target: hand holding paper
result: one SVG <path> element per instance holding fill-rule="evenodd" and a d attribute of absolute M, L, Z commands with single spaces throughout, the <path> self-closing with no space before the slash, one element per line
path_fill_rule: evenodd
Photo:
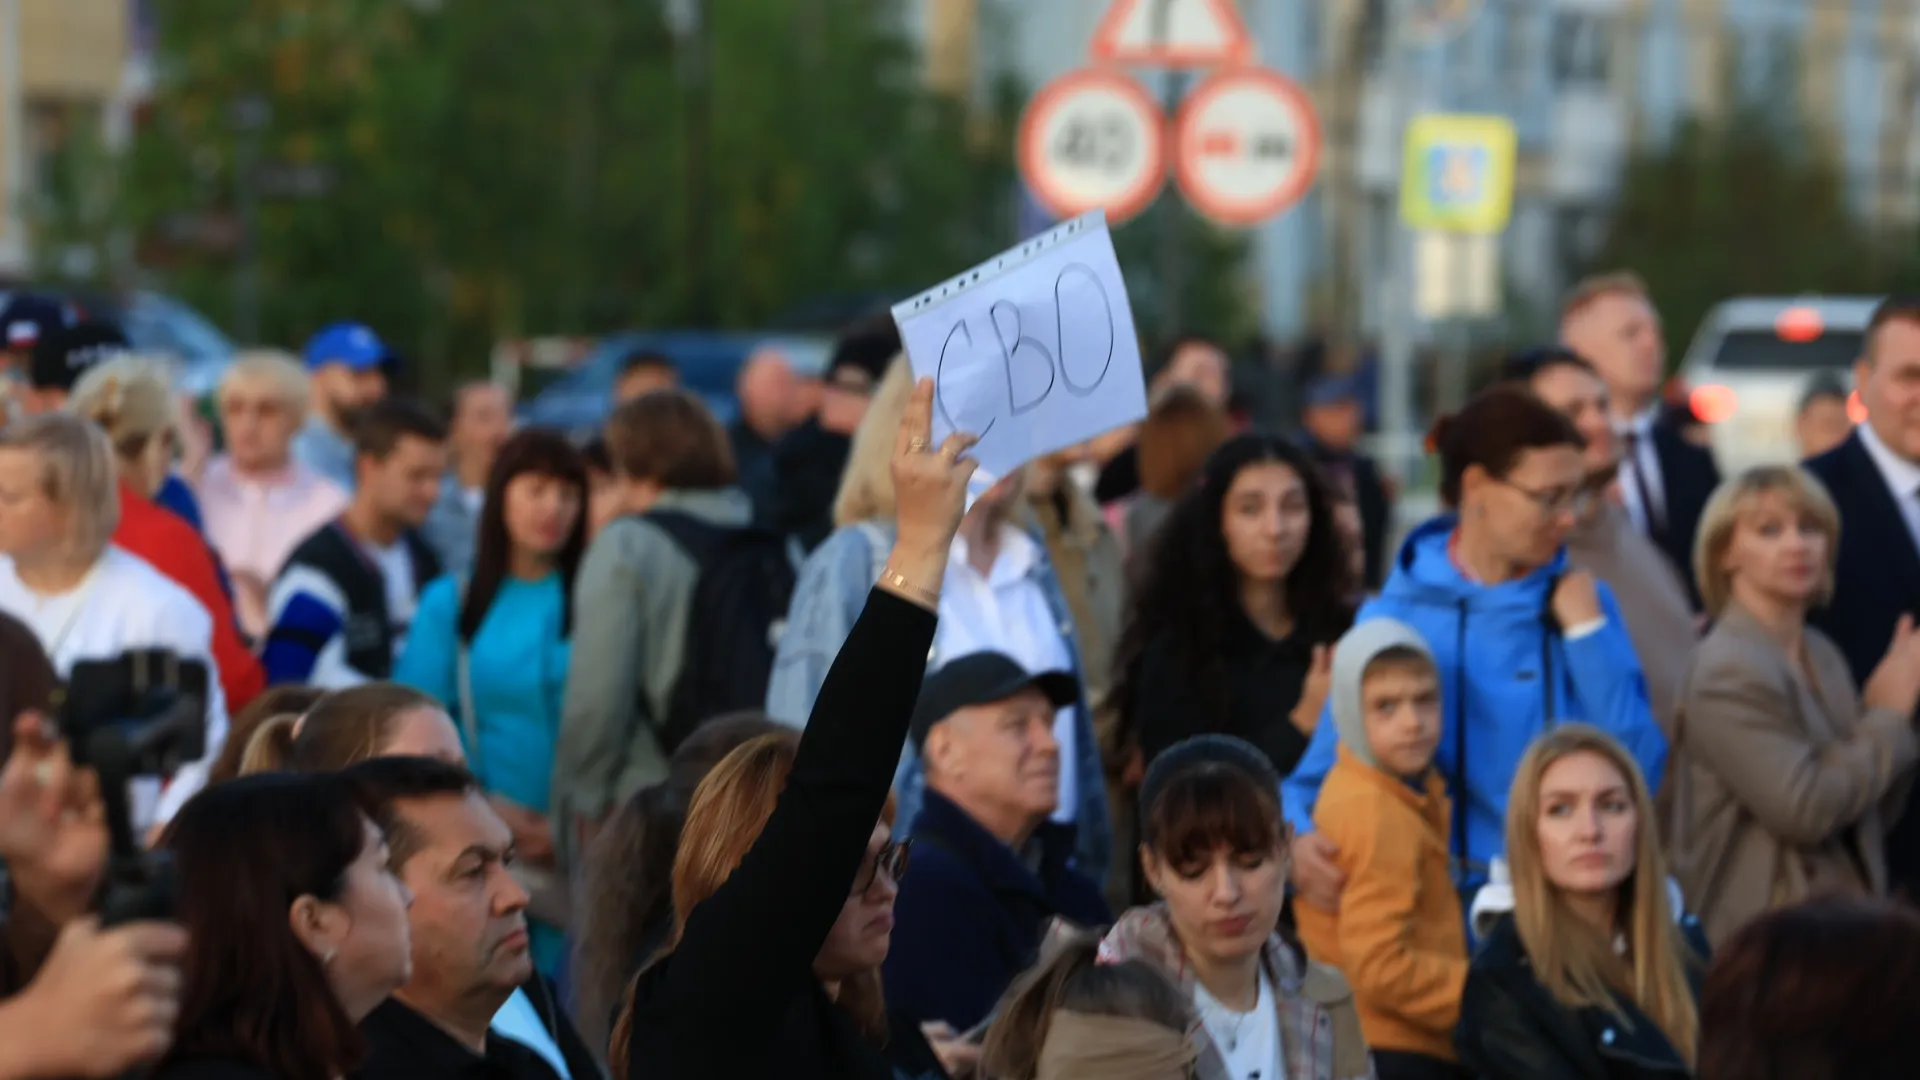
<path fill-rule="evenodd" d="M 932 440 L 936 445 L 954 430 L 977 432 L 975 494 L 1031 460 L 1140 419 L 1146 412 L 1145 386 L 1130 306 L 1103 212 L 1095 211 L 1063 224 L 891 309 L 916 376 L 934 378 L 936 391 Z"/>

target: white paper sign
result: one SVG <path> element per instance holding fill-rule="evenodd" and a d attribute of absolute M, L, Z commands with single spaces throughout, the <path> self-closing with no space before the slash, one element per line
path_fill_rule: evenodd
<path fill-rule="evenodd" d="M 1065 223 L 891 309 L 916 376 L 935 378 L 934 445 L 958 429 L 979 435 L 975 492 L 1032 460 L 1143 418 L 1146 411 L 1144 376 L 1128 298 L 1103 212 L 1095 210 Z"/>

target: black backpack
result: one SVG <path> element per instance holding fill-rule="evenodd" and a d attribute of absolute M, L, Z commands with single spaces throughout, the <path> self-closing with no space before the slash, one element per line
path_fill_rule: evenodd
<path fill-rule="evenodd" d="M 670 754 L 704 722 L 732 711 L 763 709 L 777 644 L 784 627 L 796 580 L 797 555 L 783 535 L 763 528 L 718 526 L 677 511 L 655 510 L 644 518 L 667 534 L 699 566 L 684 641 L 682 665 L 671 694 L 667 716 L 657 727 L 664 751 Z"/>

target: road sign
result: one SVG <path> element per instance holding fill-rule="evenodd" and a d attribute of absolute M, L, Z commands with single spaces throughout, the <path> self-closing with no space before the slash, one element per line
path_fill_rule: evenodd
<path fill-rule="evenodd" d="M 1030 103 L 1022 118 L 1017 139 L 1017 156 L 1021 172 L 1037 201 L 1057 218 L 1070 218 L 1094 209 L 1105 209 L 1110 222 L 1120 222 L 1145 210 L 1164 186 L 1166 173 L 1165 123 L 1160 110 L 1139 85 L 1118 72 L 1088 69 L 1069 74 L 1045 86 Z"/>
<path fill-rule="evenodd" d="M 1234 0 L 1114 0 L 1095 32 L 1092 44 L 1092 56 L 1102 62 L 1176 68 L 1207 67 L 1244 63 L 1252 57 L 1252 41 Z"/>
<path fill-rule="evenodd" d="M 1221 224 L 1236 226 L 1256 224 L 1287 209 L 1303 196 L 1315 180 L 1323 136 L 1310 100 L 1296 84 L 1273 72 L 1255 67 L 1225 71 L 1208 78 L 1184 103 L 1175 126 L 1175 174 L 1181 190 L 1197 211 Z"/>
<path fill-rule="evenodd" d="M 1408 126 L 1405 139 L 1401 191 L 1401 215 L 1406 224 L 1413 229 L 1492 234 L 1502 232 L 1511 214 L 1517 141 L 1514 126 L 1506 117 L 1487 115 L 1429 114 L 1416 117 Z"/>

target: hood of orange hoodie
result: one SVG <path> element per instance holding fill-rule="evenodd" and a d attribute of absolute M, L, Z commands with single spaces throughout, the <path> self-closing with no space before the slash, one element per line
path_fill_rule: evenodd
<path fill-rule="evenodd" d="M 1374 768 L 1380 767 L 1366 736 L 1362 692 L 1365 672 L 1375 659 L 1388 650 L 1399 648 L 1411 649 L 1433 662 L 1433 657 L 1425 638 L 1411 626 L 1396 619 L 1381 617 L 1358 622 L 1335 645 L 1328 690 L 1337 732 L 1341 742 L 1357 759 Z"/>

